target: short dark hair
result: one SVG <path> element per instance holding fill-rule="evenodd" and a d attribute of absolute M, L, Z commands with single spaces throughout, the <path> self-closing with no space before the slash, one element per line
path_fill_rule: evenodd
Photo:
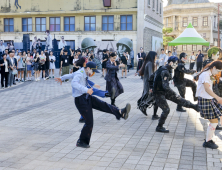
<path fill-rule="evenodd" d="M 172 52 L 170 51 L 168 51 L 168 54 Z"/>
<path fill-rule="evenodd" d="M 81 51 L 82 50 L 78 49 L 76 51 L 81 53 Z"/>
<path fill-rule="evenodd" d="M 164 51 L 164 49 L 161 49 L 161 51 Z"/>
<path fill-rule="evenodd" d="M 110 55 L 110 57 L 115 57 L 116 55 L 113 51 Z"/>
<path fill-rule="evenodd" d="M 199 50 L 197 51 L 201 53 L 201 50 Z"/>

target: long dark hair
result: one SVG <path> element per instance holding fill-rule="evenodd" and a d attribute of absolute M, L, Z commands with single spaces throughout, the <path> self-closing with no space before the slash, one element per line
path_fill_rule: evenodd
<path fill-rule="evenodd" d="M 139 73 L 142 77 L 144 75 L 145 67 L 148 62 L 151 62 L 153 67 L 153 71 L 154 73 L 155 65 L 155 58 L 157 54 L 156 52 L 152 51 L 151 50 L 145 58 L 145 61 L 144 61 L 142 66 L 140 70 L 139 69 Z"/>
<path fill-rule="evenodd" d="M 217 67 L 215 68 L 221 70 L 222 68 L 222 62 L 218 60 L 213 62 L 212 62 L 208 64 L 202 69 L 201 73 L 196 76 L 195 78 L 196 82 L 199 78 L 200 74 L 213 68 L 213 67 Z"/>

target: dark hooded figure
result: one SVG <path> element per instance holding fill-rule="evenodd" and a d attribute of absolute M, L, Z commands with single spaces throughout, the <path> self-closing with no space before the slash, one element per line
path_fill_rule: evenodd
<path fill-rule="evenodd" d="M 182 98 L 185 98 L 186 88 L 186 87 L 190 87 L 192 88 L 194 101 L 197 101 L 197 97 L 195 97 L 196 93 L 197 86 L 196 85 L 193 81 L 185 78 L 184 77 L 185 74 L 193 74 L 197 72 L 194 70 L 189 70 L 185 68 L 186 56 L 187 56 L 186 53 L 181 53 L 180 56 L 180 61 L 177 68 L 176 68 L 174 72 L 174 76 L 173 78 L 174 84 L 178 89 L 179 93 Z M 181 105 L 178 105 L 176 110 L 181 112 L 185 112 L 187 111 L 183 109 Z"/>

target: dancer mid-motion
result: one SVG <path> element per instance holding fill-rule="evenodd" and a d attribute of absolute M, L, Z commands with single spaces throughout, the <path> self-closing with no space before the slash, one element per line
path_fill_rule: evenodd
<path fill-rule="evenodd" d="M 156 131 L 159 132 L 165 133 L 169 133 L 169 130 L 164 127 L 163 126 L 168 115 L 170 111 L 169 105 L 167 103 L 166 99 L 170 100 L 178 104 L 188 108 L 192 108 L 198 112 L 199 112 L 199 108 L 197 104 L 196 105 L 191 103 L 191 102 L 186 100 L 180 96 L 175 93 L 169 86 L 169 82 L 171 78 L 170 71 L 178 66 L 178 58 L 174 56 L 170 56 L 168 60 L 168 64 L 159 68 L 158 69 L 150 78 L 150 87 L 153 88 L 153 91 L 157 106 L 161 108 L 162 110 L 163 111 L 159 120 L 158 126 L 156 127 Z"/>
<path fill-rule="evenodd" d="M 222 71 L 222 62 L 220 61 L 214 61 L 207 65 L 202 71 L 196 78 L 198 81 L 197 91 L 196 95 L 198 98 L 198 103 L 200 110 L 200 114 L 202 118 L 207 119 L 211 122 L 210 123 L 207 129 L 206 139 L 204 143 L 203 142 L 203 147 L 205 147 L 213 149 L 217 149 L 218 147 L 214 142 L 212 139 L 213 135 L 218 124 L 218 119 L 219 117 L 222 124 L 222 98 L 215 94 L 212 89 L 213 85 L 212 77 Z"/>
<path fill-rule="evenodd" d="M 154 73 L 155 69 L 155 65 L 156 61 L 157 53 L 153 51 L 150 51 L 146 57 L 140 70 L 139 69 L 139 74 L 144 77 L 143 80 L 143 84 L 144 84 L 143 88 L 143 92 L 142 97 L 138 100 L 137 104 L 139 109 L 140 109 L 143 114 L 147 116 L 147 112 L 146 111 L 148 107 L 150 104 L 150 99 L 152 95 L 150 90 L 149 81 L 150 76 Z M 153 120 L 159 119 L 159 116 L 157 114 L 158 107 L 155 103 L 154 105 L 154 113 L 152 117 L 152 121 Z"/>
<path fill-rule="evenodd" d="M 85 119 L 85 123 L 82 130 L 79 138 L 76 145 L 78 147 L 88 148 L 91 146 L 89 145 L 93 127 L 93 110 L 91 109 L 94 109 L 108 113 L 113 114 L 119 120 L 121 119 L 119 118 L 127 119 L 131 108 L 131 104 L 126 104 L 126 107 L 122 109 L 118 109 L 118 108 L 98 99 L 98 98 L 92 96 L 93 90 L 92 88 L 88 88 L 88 80 L 87 82 L 88 77 L 89 77 L 93 76 L 95 72 L 98 72 L 96 68 L 96 64 L 93 62 L 88 62 L 85 68 L 82 68 L 75 72 L 74 73 L 65 75 L 60 78 L 56 78 L 55 80 L 60 83 L 62 84 L 62 81 L 66 79 L 72 79 L 71 85 L 72 87 L 72 95 L 75 99 L 75 104 L 80 113 L 84 118 Z"/>
<path fill-rule="evenodd" d="M 185 68 L 186 56 L 187 58 L 186 53 L 181 53 L 180 56 L 180 61 L 177 68 L 175 69 L 174 74 L 173 80 L 175 85 L 177 88 L 181 97 L 185 99 L 186 87 L 190 87 L 192 88 L 194 101 L 197 101 L 197 98 L 195 97 L 196 93 L 196 89 L 197 87 L 195 83 L 191 80 L 184 78 L 184 74 L 193 74 L 197 72 L 194 70 L 189 70 Z M 183 106 L 178 104 L 176 110 L 180 112 L 187 112 L 181 107 Z"/>
<path fill-rule="evenodd" d="M 118 68 L 124 66 L 124 64 L 117 65 L 116 61 L 116 57 L 117 57 L 115 53 L 111 53 L 110 55 L 110 59 L 106 62 L 107 73 L 105 77 L 106 83 L 106 89 L 109 93 L 110 94 L 114 96 L 114 98 L 111 98 L 111 105 L 114 105 L 115 107 L 115 100 L 118 96 L 124 92 L 123 87 L 119 80 L 117 76 L 117 71 L 120 69 Z M 115 90 L 112 89 L 114 88 Z"/>

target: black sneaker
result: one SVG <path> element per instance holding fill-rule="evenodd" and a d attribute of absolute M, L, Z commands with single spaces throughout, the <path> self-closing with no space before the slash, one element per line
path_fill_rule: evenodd
<path fill-rule="evenodd" d="M 79 122 L 80 123 L 85 123 L 85 119 L 82 117 L 80 117 Z"/>
<path fill-rule="evenodd" d="M 177 107 L 176 111 L 181 112 L 186 112 L 186 110 L 185 110 L 181 107 Z"/>
<path fill-rule="evenodd" d="M 121 112 L 122 118 L 126 120 L 128 118 L 131 107 L 132 106 L 128 103 L 127 103 L 125 108 L 121 109 Z"/>
<path fill-rule="evenodd" d="M 203 147 L 207 148 L 216 149 L 218 148 L 218 145 L 215 144 L 214 141 L 210 140 L 211 141 L 206 142 L 206 139 L 204 143 L 203 142 Z"/>
<path fill-rule="evenodd" d="M 222 130 L 222 126 L 218 126 L 217 124 L 216 130 Z"/>
<path fill-rule="evenodd" d="M 87 144 L 86 143 L 82 142 L 81 142 L 79 139 L 76 144 L 77 147 L 88 148 L 91 146 Z"/>
<path fill-rule="evenodd" d="M 158 120 L 160 117 L 157 115 L 153 115 L 152 118 L 152 120 Z"/>
<path fill-rule="evenodd" d="M 157 126 L 156 128 L 156 132 L 167 133 L 169 133 L 169 130 L 163 127 L 161 127 Z"/>

